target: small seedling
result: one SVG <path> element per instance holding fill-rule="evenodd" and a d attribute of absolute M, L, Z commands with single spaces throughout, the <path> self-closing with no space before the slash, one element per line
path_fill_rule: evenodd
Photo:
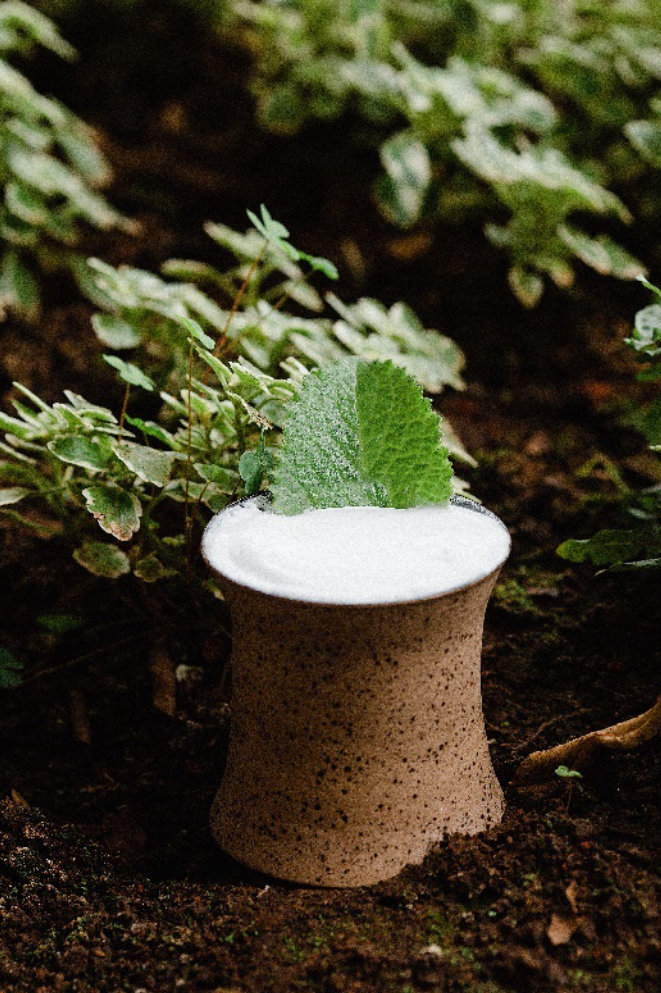
<path fill-rule="evenodd" d="M 560 765 L 555 770 L 555 774 L 560 778 L 564 780 L 579 779 L 583 778 L 581 773 L 575 769 L 571 769 L 564 765 Z"/>
<path fill-rule="evenodd" d="M 559 778 L 567 783 L 567 798 L 565 808 L 565 814 L 568 814 L 574 788 L 582 790 L 581 784 L 579 781 L 583 778 L 581 773 L 564 765 L 560 765 L 555 769 L 555 773 Z"/>

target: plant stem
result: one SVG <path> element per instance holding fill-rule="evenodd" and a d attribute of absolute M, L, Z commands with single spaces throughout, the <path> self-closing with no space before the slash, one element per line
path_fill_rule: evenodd
<path fill-rule="evenodd" d="M 229 342 L 225 338 L 225 332 L 219 337 L 213 354 L 220 359 L 228 350 L 254 329 L 252 327 L 246 329 Z M 291 297 L 291 293 L 287 292 L 281 295 L 271 309 L 274 311 L 280 310 Z M 312 274 L 312 270 L 300 278 L 299 284 L 308 282 Z M 261 326 L 261 322 L 256 325 L 257 329 Z M 223 341 L 222 347 L 219 347 Z"/>
<path fill-rule="evenodd" d="M 185 526 L 186 554 L 187 560 L 190 564 L 190 543 L 191 521 L 189 513 L 189 499 L 192 453 L 192 406 L 191 402 L 193 359 L 193 340 L 191 336 L 190 342 L 189 361 L 187 383 L 187 452 L 186 467 L 185 490 Z"/>
<path fill-rule="evenodd" d="M 244 426 L 241 419 L 238 407 L 236 406 L 234 416 L 234 424 L 237 440 L 237 446 L 239 451 L 241 452 L 245 450 L 245 435 Z"/>
<path fill-rule="evenodd" d="M 121 445 L 122 436 L 127 410 L 130 391 L 130 385 L 127 382 L 124 397 L 123 404 L 120 416 L 117 441 L 118 446 Z"/>
<path fill-rule="evenodd" d="M 238 310 L 244 295 L 255 272 L 264 257 L 268 244 L 266 241 L 261 250 L 254 260 L 248 272 L 235 296 L 225 324 L 212 353 L 214 357 L 219 357 L 223 350 L 227 340 L 227 336 L 233 319 Z M 211 370 L 207 368 L 204 373 L 203 382 L 205 385 Z"/>

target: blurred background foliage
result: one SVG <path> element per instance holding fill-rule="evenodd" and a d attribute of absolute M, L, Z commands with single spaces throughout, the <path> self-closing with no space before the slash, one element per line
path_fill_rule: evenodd
<path fill-rule="evenodd" d="M 582 264 L 602 274 L 630 280 L 645 269 L 646 258 L 639 260 L 629 251 L 627 226 L 658 221 L 661 154 L 661 3 L 657 0 L 622 0 L 606 4 L 583 0 L 513 0 L 504 3 L 487 0 L 278 0 L 211 0 L 194 4 L 187 0 L 171 0 L 160 9 L 217 35 L 222 44 L 249 54 L 249 70 L 245 83 L 254 97 L 256 121 L 264 130 L 291 136 L 318 122 L 344 121 L 343 140 L 375 150 L 372 193 L 379 212 L 399 229 L 480 222 L 488 239 L 509 257 L 509 284 L 520 301 L 530 307 L 538 302 L 549 279 L 563 289 L 571 286 Z M 99 5 L 59 0 L 41 5 L 72 28 L 84 22 L 93 32 Z M 115 0 L 103 7 L 129 26 L 154 7 L 146 0 Z"/>

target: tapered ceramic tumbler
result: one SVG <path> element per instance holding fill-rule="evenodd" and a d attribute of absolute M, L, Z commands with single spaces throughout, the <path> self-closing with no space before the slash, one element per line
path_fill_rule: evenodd
<path fill-rule="evenodd" d="M 231 733 L 226 771 L 211 810 L 211 830 L 222 848 L 240 862 L 275 877 L 306 884 L 336 887 L 369 885 L 396 875 L 407 864 L 421 862 L 431 845 L 452 833 L 475 834 L 501 821 L 504 801 L 489 755 L 481 698 L 481 645 L 486 606 L 509 547 L 509 539 L 498 565 L 475 581 L 438 595 L 407 602 L 356 604 L 306 602 L 263 592 L 228 578 L 215 558 L 213 568 L 231 611 L 233 625 Z M 471 501 L 454 500 L 477 515 L 487 514 L 497 528 L 505 527 L 499 519 Z M 212 520 L 207 533 L 217 526 L 225 511 Z M 206 537 L 203 551 L 210 561 Z"/>

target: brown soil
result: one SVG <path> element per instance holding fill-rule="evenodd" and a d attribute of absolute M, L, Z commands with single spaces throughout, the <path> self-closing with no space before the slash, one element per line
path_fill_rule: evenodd
<path fill-rule="evenodd" d="M 23 687 L 3 693 L 0 732 L 0 954 L 0 991 L 265 993 L 291 991 L 412 991 L 656 993 L 661 984 L 658 892 L 661 756 L 658 743 L 638 753 L 607 755 L 581 782 L 516 790 L 509 783 L 520 760 L 529 752 L 644 711 L 658 696 L 658 630 L 652 579 L 629 574 L 595 577 L 555 556 L 557 543 L 621 520 L 609 458 L 633 487 L 658 481 L 641 438 L 621 421 L 636 393 L 632 364 L 620 341 L 642 293 L 585 276 L 575 296 L 549 295 L 538 312 L 522 313 L 503 290 L 502 265 L 475 231 L 437 231 L 424 253 L 377 220 L 364 194 L 372 154 L 350 143 L 341 127 L 314 129 L 292 142 L 258 135 L 240 85 L 243 65 L 192 34 L 183 54 L 171 59 L 178 30 L 151 14 L 126 58 L 126 72 L 107 72 L 122 41 L 120 29 L 77 39 L 85 58 L 59 82 L 58 94 L 100 127 L 118 176 L 112 199 L 144 222 L 139 239 L 119 238 L 105 250 L 106 257 L 154 267 L 170 255 L 214 256 L 199 230 L 207 217 L 242 226 L 244 208 L 262 201 L 289 222 L 297 243 L 332 256 L 343 270 L 342 293 L 407 299 L 428 323 L 452 335 L 467 351 L 469 389 L 440 403 L 481 465 L 470 473 L 474 491 L 508 523 L 515 548 L 488 612 L 484 654 L 484 704 L 493 757 L 508 803 L 504 825 L 477 839 L 452 838 L 395 880 L 361 891 L 313 890 L 262 878 L 224 856 L 208 835 L 208 810 L 222 772 L 229 730 L 231 693 L 223 674 L 229 646 L 219 605 L 202 612 L 177 584 L 163 585 L 157 615 L 127 580 L 105 585 L 79 570 L 62 540 L 37 541 L 2 522 L 1 640 L 27 666 Z M 0 331 L 4 395 L 16 376 L 52 399 L 66 386 L 119 405 L 115 382 L 100 372 L 85 305 L 60 284 L 53 286 L 40 330 L 8 325 Z M 148 647 L 155 631 L 164 636 L 175 665 L 184 667 L 173 718 L 153 709 Z M 43 617 L 74 614 L 80 627 L 59 636 L 46 629 Z M 577 471 L 598 453 L 605 461 L 586 475 Z"/>

